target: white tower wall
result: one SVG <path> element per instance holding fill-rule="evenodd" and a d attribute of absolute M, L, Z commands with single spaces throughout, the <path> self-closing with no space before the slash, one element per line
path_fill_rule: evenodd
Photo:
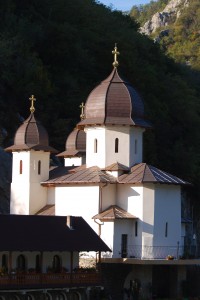
<path fill-rule="evenodd" d="M 48 179 L 49 175 L 49 152 L 37 151 L 22 151 L 18 152 L 13 152 L 12 180 L 11 186 L 11 190 L 10 213 L 13 214 L 26 214 L 24 215 L 34 214 L 41 208 L 46 205 L 47 199 L 47 188 L 40 185 L 40 182 Z"/>
<path fill-rule="evenodd" d="M 128 167 L 132 166 L 133 164 L 142 162 L 143 134 L 144 130 L 138 127 L 120 126 L 98 126 L 94 127 L 89 127 L 85 128 L 86 134 L 86 163 L 87 167 L 96 166 L 104 168 L 114 163 L 118 162 Z M 116 141 L 118 145 L 116 148 Z"/>

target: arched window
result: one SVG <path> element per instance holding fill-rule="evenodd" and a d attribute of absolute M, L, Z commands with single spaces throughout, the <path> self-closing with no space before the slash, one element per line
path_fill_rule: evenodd
<path fill-rule="evenodd" d="M 138 236 L 138 222 L 136 220 L 135 225 L 135 236 Z"/>
<path fill-rule="evenodd" d="M 138 145 L 137 140 L 135 140 L 135 154 L 137 154 L 137 149 Z"/>
<path fill-rule="evenodd" d="M 73 292 L 71 293 L 70 294 L 70 300 L 77 300 L 81 299 L 81 295 L 77 292 Z"/>
<path fill-rule="evenodd" d="M 119 139 L 117 137 L 115 140 L 115 153 L 118 153 L 119 149 Z"/>
<path fill-rule="evenodd" d="M 2 257 L 2 269 L 3 269 L 7 270 L 8 266 L 8 258 L 6 254 L 3 254 Z"/>
<path fill-rule="evenodd" d="M 35 266 L 36 272 L 39 272 L 37 273 L 41 272 L 41 257 L 38 253 L 38 255 L 36 255 Z"/>
<path fill-rule="evenodd" d="M 23 164 L 22 160 L 20 160 L 19 171 L 20 174 L 22 174 L 23 170 Z"/>
<path fill-rule="evenodd" d="M 20 271 L 25 271 L 26 269 L 26 265 L 25 256 L 21 254 L 21 256 L 20 254 L 17 258 L 17 269 Z"/>
<path fill-rule="evenodd" d="M 59 273 L 61 270 L 61 266 L 62 268 L 61 263 L 61 259 L 58 255 L 54 255 L 53 260 L 53 269 L 55 273 Z"/>
<path fill-rule="evenodd" d="M 98 149 L 98 143 L 96 138 L 94 141 L 94 153 L 97 153 Z"/>
<path fill-rule="evenodd" d="M 42 174 L 41 173 L 41 160 L 39 160 L 38 163 L 38 175 Z"/>
<path fill-rule="evenodd" d="M 168 222 L 166 222 L 165 225 L 165 237 L 169 236 L 168 235 Z"/>

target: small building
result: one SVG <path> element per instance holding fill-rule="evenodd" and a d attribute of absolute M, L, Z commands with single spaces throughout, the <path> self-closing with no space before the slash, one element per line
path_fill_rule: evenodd
<path fill-rule="evenodd" d="M 111 251 L 92 229 L 82 217 L 76 217 L 21 215 L 0 215 L 0 227 L 5 229 L 1 231 L 0 258 L 1 263 L 0 278 L 0 299 L 24 299 L 22 295 L 26 295 L 26 299 L 70 299 L 90 299 L 90 291 L 95 290 L 100 292 L 102 288 L 102 281 L 100 268 L 96 268 L 96 264 L 93 268 L 80 268 L 79 263 L 79 254 L 82 250 L 88 252 L 93 251 L 97 252 L 102 251 Z"/>

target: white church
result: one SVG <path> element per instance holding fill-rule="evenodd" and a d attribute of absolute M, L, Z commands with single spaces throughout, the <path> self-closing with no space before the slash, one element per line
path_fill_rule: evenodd
<path fill-rule="evenodd" d="M 65 166 L 50 170 L 50 153 L 55 152 L 53 148 L 49 146 L 47 133 L 40 123 L 35 119 L 34 113 L 33 96 L 30 116 L 20 127 L 15 134 L 14 145 L 5 150 L 13 152 L 13 160 L 10 210 L 10 214 L 34 215 L 39 213 L 54 214 L 60 216 L 82 216 L 101 237 L 112 250 L 112 257 L 164 258 L 168 255 L 176 256 L 178 246 L 180 252 L 184 245 L 184 231 L 181 225 L 181 186 L 188 183 L 143 162 L 143 132 L 151 126 L 145 121 L 143 104 L 142 100 L 133 87 L 118 74 L 117 49 L 115 46 L 114 55 L 113 72 L 93 90 L 88 97 L 81 115 L 82 119 L 66 141 L 66 150 L 57 156 L 64 156 Z"/>
<path fill-rule="evenodd" d="M 130 83 L 118 74 L 118 50 L 116 46 L 112 52 L 114 56 L 113 69 L 110 75 L 91 91 L 85 103 L 81 105 L 81 120 L 66 140 L 66 147 L 65 151 L 56 155 L 64 158 L 64 166 L 50 167 L 50 153 L 56 153 L 55 149 L 49 146 L 48 135 L 44 128 L 35 117 L 34 96 L 31 97 L 31 111 L 30 115 L 19 128 L 16 132 L 13 145 L 4 150 L 13 153 L 13 161 L 10 206 L 10 213 L 18 215 L 82 216 L 113 252 L 102 252 L 102 260 L 109 262 L 123 262 L 127 261 L 133 264 L 148 261 L 154 264 L 156 260 L 165 263 L 175 264 L 184 253 L 185 223 L 181 215 L 181 188 L 189 183 L 183 180 L 143 162 L 143 132 L 152 126 L 144 119 L 144 107 L 142 99 Z M 139 270 L 136 276 L 143 278 Z M 127 277 L 127 286 L 131 277 Z M 152 276 L 148 275 L 148 279 Z"/>

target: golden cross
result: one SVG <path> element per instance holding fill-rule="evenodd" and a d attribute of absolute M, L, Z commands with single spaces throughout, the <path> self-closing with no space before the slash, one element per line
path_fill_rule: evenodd
<path fill-rule="evenodd" d="M 34 95 L 30 95 L 32 96 L 28 99 L 31 101 L 31 105 L 30 109 L 31 113 L 34 113 L 35 110 L 34 105 L 34 101 L 36 101 L 36 97 L 35 99 Z"/>
<path fill-rule="evenodd" d="M 117 50 L 117 45 L 115 42 L 115 47 L 113 51 L 112 50 L 112 54 L 114 54 L 114 59 L 113 66 L 116 67 L 120 64 L 118 63 L 117 59 L 117 55 L 121 55 L 120 54 Z"/>
<path fill-rule="evenodd" d="M 84 110 L 85 106 L 83 102 L 82 102 L 80 106 L 79 107 L 81 108 L 81 112 L 80 117 L 82 121 L 85 117 L 84 112 Z"/>

